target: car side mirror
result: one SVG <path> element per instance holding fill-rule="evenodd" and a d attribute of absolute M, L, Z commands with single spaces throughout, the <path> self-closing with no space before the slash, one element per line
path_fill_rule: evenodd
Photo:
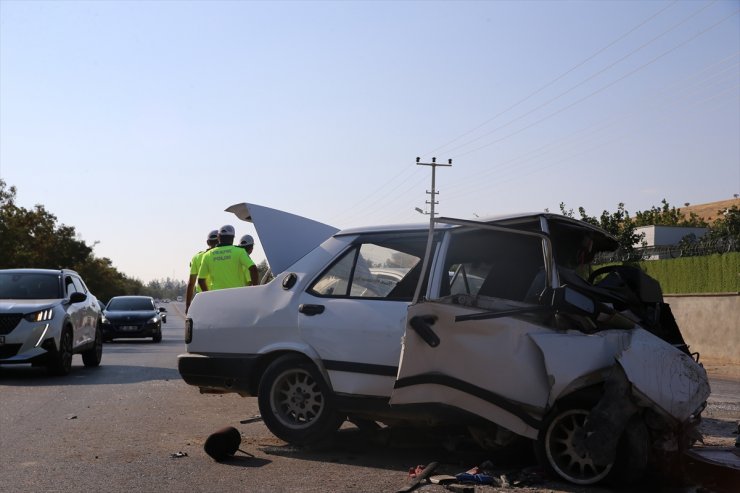
<path fill-rule="evenodd" d="M 85 293 L 75 292 L 70 295 L 70 303 L 77 303 L 85 301 L 87 299 L 87 295 Z"/>
<path fill-rule="evenodd" d="M 551 306 L 557 310 L 584 315 L 590 318 L 595 319 L 600 312 L 597 302 L 588 296 L 567 285 L 553 289 Z"/>
<path fill-rule="evenodd" d="M 166 308 L 162 307 L 159 307 L 159 311 L 162 312 L 167 312 Z"/>

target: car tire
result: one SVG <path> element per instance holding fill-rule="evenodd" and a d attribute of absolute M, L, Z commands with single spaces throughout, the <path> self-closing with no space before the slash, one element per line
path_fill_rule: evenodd
<path fill-rule="evenodd" d="M 337 430 L 345 419 L 335 411 L 333 394 L 313 363 L 299 355 L 292 354 L 282 356 L 271 363 L 264 372 L 259 385 L 258 398 L 259 409 L 266 425 L 275 436 L 291 444 L 300 445 L 318 444 L 324 441 Z"/>
<path fill-rule="evenodd" d="M 49 360 L 47 364 L 47 371 L 50 375 L 59 376 L 63 376 L 67 375 L 71 372 L 73 353 L 73 347 L 72 332 L 70 328 L 64 328 L 61 333 L 59 347 L 57 350 L 49 354 Z"/>
<path fill-rule="evenodd" d="M 154 343 L 160 343 L 162 340 L 162 335 L 161 330 L 154 335 L 152 339 Z"/>
<path fill-rule="evenodd" d="M 103 343 L 102 334 L 100 328 L 96 328 L 94 344 L 93 347 L 86 351 L 82 352 L 82 356 L 83 362 L 85 367 L 95 367 L 99 366 L 102 358 L 103 347 Z"/>
<path fill-rule="evenodd" d="M 535 451 L 539 462 L 549 474 L 579 485 L 590 485 L 602 483 L 621 488 L 631 485 L 644 476 L 648 463 L 650 443 L 649 433 L 641 414 L 635 414 L 628 422 L 619 439 L 614 462 L 606 466 L 595 466 L 586 452 L 577 442 L 586 437 L 585 423 L 593 407 L 582 400 L 575 400 L 556 407 L 546 420 L 535 444 Z"/>
<path fill-rule="evenodd" d="M 595 465 L 580 442 L 585 441 L 586 435 L 585 425 L 590 409 L 580 405 L 572 405 L 555 408 L 540 430 L 536 445 L 537 458 L 543 467 L 550 475 L 562 478 L 571 483 L 582 485 L 592 485 L 607 479 L 614 465 L 600 466 Z"/>

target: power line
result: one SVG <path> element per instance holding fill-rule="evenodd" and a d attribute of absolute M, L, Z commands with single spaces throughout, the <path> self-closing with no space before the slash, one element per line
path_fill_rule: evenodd
<path fill-rule="evenodd" d="M 618 43 L 661 14 L 677 3 L 678 0 L 676 0 L 645 19 L 632 28 L 609 43 L 567 70 L 538 89 L 506 108 L 487 120 L 459 136 L 427 153 L 431 154 L 438 151 L 478 130 L 514 108 L 527 101 L 544 90 L 551 86 L 596 57 Z"/>
<path fill-rule="evenodd" d="M 695 17 L 715 2 L 713 2 L 704 6 L 668 29 L 659 34 L 618 59 L 599 70 L 575 85 L 519 116 L 477 137 L 469 141 L 448 150 L 449 153 L 472 144 L 528 116 L 542 108 L 549 105 L 602 74 L 634 55 L 691 19 Z"/>
<path fill-rule="evenodd" d="M 737 14 L 740 10 L 736 11 L 703 30 L 698 32 L 686 40 L 665 51 L 647 62 L 630 71 L 613 81 L 581 98 L 518 130 L 498 139 L 478 147 L 455 156 L 459 157 L 467 155 L 507 139 L 524 131 L 569 109 L 598 94 L 631 76 L 648 66 L 652 64 L 709 31 Z"/>

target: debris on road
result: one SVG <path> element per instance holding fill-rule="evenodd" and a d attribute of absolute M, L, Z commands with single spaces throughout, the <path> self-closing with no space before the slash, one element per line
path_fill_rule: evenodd
<path fill-rule="evenodd" d="M 253 415 L 252 417 L 242 420 L 239 421 L 240 424 L 248 424 L 250 423 L 262 421 L 262 416 L 258 414 L 257 415 Z"/>
<path fill-rule="evenodd" d="M 454 476 L 442 474 L 443 475 L 434 475 L 429 478 L 430 482 L 434 484 L 441 484 L 443 485 L 456 482 L 457 478 Z"/>
<path fill-rule="evenodd" d="M 221 429 L 215 432 L 208 437 L 204 444 L 204 451 L 217 462 L 221 462 L 227 459 L 232 458 L 237 451 L 241 452 L 254 459 L 254 455 L 239 448 L 241 441 L 241 433 L 235 428 L 230 426 Z"/>
<path fill-rule="evenodd" d="M 181 458 L 186 457 L 189 455 L 185 452 L 179 451 L 181 452 L 178 452 L 170 454 L 170 458 Z"/>
<path fill-rule="evenodd" d="M 420 468 L 423 466 L 418 466 L 409 471 L 409 476 L 411 477 L 411 481 L 397 491 L 397 493 L 406 493 L 413 490 L 428 479 L 439 464 L 436 462 L 432 462 L 422 469 Z"/>

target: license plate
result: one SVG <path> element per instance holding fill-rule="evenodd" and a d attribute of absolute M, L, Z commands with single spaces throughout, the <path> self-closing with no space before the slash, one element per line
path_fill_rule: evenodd
<path fill-rule="evenodd" d="M 138 331 L 140 327 L 136 326 L 123 326 L 122 325 L 121 330 L 127 332 L 131 332 Z"/>
<path fill-rule="evenodd" d="M 4 344 L 5 342 L 5 336 L 0 336 L 0 344 Z"/>

